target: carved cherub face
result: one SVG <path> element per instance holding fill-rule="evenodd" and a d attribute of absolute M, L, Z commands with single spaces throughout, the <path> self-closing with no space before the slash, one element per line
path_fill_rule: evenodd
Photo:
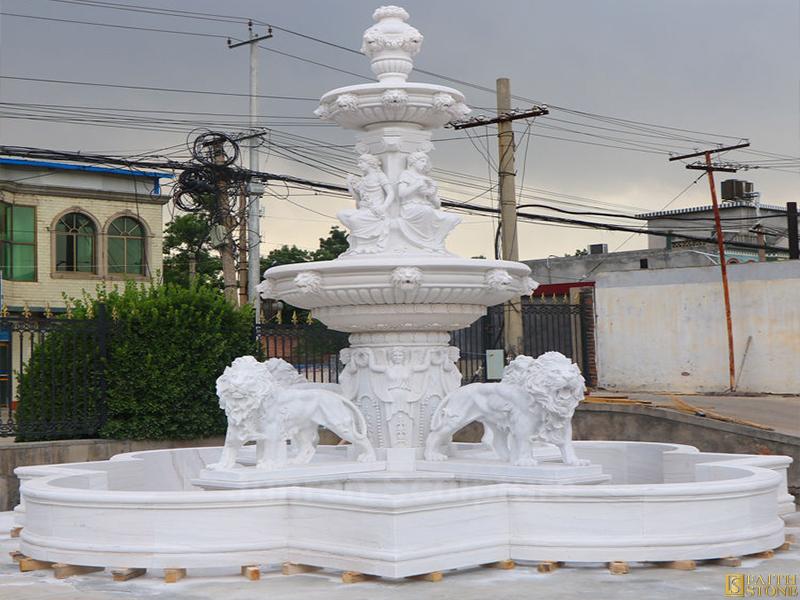
<path fill-rule="evenodd" d="M 404 360 L 404 352 L 401 348 L 396 348 L 392 350 L 390 356 L 390 360 L 395 364 L 401 364 Z"/>
<path fill-rule="evenodd" d="M 358 167 L 364 174 L 369 173 L 381 169 L 381 165 L 378 158 L 370 154 L 362 154 L 359 158 L 358 163 Z"/>
<path fill-rule="evenodd" d="M 421 173 L 428 173 L 431 169 L 431 165 L 429 157 L 424 152 L 414 152 L 408 156 L 407 163 L 409 168 L 412 168 Z"/>

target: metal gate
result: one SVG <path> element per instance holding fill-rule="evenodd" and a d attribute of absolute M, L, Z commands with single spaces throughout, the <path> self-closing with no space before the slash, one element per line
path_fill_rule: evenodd
<path fill-rule="evenodd" d="M 557 351 L 572 359 L 579 367 L 588 385 L 593 384 L 594 374 L 592 341 L 594 326 L 593 308 L 590 300 L 575 304 L 559 301 L 530 301 L 526 299 L 522 305 L 523 335 L 523 353 L 535 357 L 549 351 Z M 450 341 L 461 350 L 460 368 L 466 383 L 485 380 L 486 364 L 486 350 L 504 348 L 503 330 L 504 318 L 502 305 L 489 307 L 486 315 L 467 328 L 453 332 Z"/>

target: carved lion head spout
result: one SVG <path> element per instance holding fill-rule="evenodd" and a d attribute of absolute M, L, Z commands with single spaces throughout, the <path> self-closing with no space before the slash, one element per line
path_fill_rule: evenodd
<path fill-rule="evenodd" d="M 293 281 L 302 293 L 311 294 L 319 293 L 322 289 L 322 277 L 317 271 L 305 271 L 297 274 Z"/>
<path fill-rule="evenodd" d="M 410 291 L 414 290 L 420 287 L 422 279 L 422 271 L 416 267 L 397 267 L 392 271 L 391 280 L 393 286 L 401 290 Z"/>
<path fill-rule="evenodd" d="M 509 289 L 515 279 L 504 269 L 496 269 L 491 269 L 486 272 L 485 279 L 486 284 L 490 289 L 499 291 Z"/>

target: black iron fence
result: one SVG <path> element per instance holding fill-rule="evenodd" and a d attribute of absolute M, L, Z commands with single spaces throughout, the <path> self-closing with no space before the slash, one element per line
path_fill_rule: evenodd
<path fill-rule="evenodd" d="M 106 316 L 105 307 L 101 305 L 92 319 L 69 319 L 30 315 L 0 317 L 0 437 L 16 436 L 19 440 L 38 439 L 65 439 L 95 436 L 106 419 L 106 386 L 105 371 L 107 342 L 111 325 Z"/>
<path fill-rule="evenodd" d="M 310 381 L 321 383 L 338 383 L 338 376 L 343 367 L 339 359 L 339 351 L 348 346 L 348 333 L 332 331 L 317 321 L 311 324 L 286 324 L 264 323 L 256 325 L 255 333 L 263 359 L 280 358 L 291 363 L 304 376 Z"/>
<path fill-rule="evenodd" d="M 101 306 L 93 318 L 80 320 L 29 315 L 0 317 L 0 437 L 15 436 L 19 439 L 64 439 L 96 436 L 106 419 L 106 346 L 114 323 L 107 318 L 105 307 Z M 525 353 L 534 356 L 553 350 L 563 353 L 578 364 L 590 386 L 594 378 L 593 317 L 591 295 L 571 304 L 565 298 L 557 301 L 525 301 L 522 308 Z M 343 367 L 339 359 L 339 351 L 348 346 L 348 334 L 330 330 L 319 322 L 290 324 L 263 323 L 256 325 L 254 333 L 263 359 L 276 357 L 289 361 L 310 381 L 335 384 Z M 503 306 L 489 307 L 486 315 L 468 327 L 451 333 L 451 343 L 460 349 L 459 367 L 465 383 L 486 380 L 486 350 L 503 348 Z"/>

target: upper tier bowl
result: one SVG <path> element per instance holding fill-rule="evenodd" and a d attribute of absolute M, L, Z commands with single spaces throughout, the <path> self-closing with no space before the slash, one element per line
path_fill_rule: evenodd
<path fill-rule="evenodd" d="M 422 129 L 434 129 L 442 127 L 452 120 L 463 117 L 471 111 L 464 103 L 464 96 L 455 89 L 431 84 L 398 82 L 388 85 L 384 83 L 376 83 L 357 85 L 340 88 L 328 92 L 321 98 L 320 105 L 315 114 L 322 119 L 335 122 L 340 126 L 347 129 L 364 130 L 374 125 L 385 125 L 389 123 L 400 123 L 409 127 L 417 126 Z"/>
<path fill-rule="evenodd" d="M 267 270 L 261 290 L 264 297 L 282 300 L 293 306 L 313 310 L 313 316 L 332 328 L 340 331 L 427 330 L 449 331 L 466 327 L 486 312 L 486 307 L 505 302 L 514 297 L 530 294 L 537 284 L 529 278 L 530 269 L 522 263 L 496 260 L 409 256 L 405 257 L 349 259 L 277 266 Z"/>

